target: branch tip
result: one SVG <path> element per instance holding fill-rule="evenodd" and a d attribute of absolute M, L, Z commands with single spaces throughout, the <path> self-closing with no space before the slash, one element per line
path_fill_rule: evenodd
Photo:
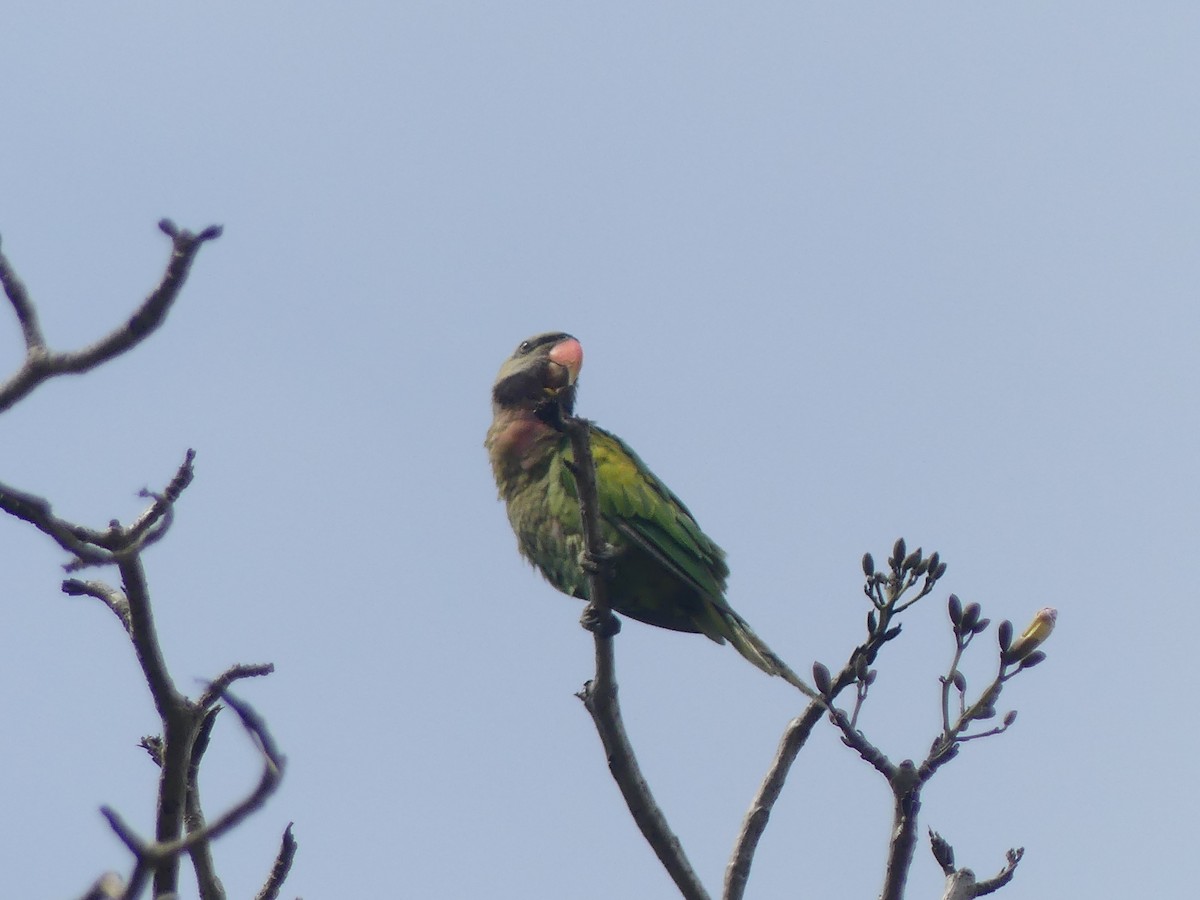
<path fill-rule="evenodd" d="M 107 806 L 101 806 L 100 811 L 101 815 L 105 818 L 118 837 L 139 860 L 146 855 L 146 845 L 123 820 L 115 810 Z"/>
<path fill-rule="evenodd" d="M 169 219 L 161 219 L 158 228 L 172 240 L 172 253 L 158 285 L 124 323 L 92 344 L 77 351 L 51 352 L 41 332 L 35 307 L 23 285 L 4 257 L 0 254 L 0 278 L 22 328 L 26 347 L 25 361 L 16 372 L 0 385 L 0 412 L 6 410 L 45 381 L 55 376 L 85 372 L 122 354 L 138 344 L 162 324 L 183 286 L 196 253 L 202 244 L 219 236 L 222 230 L 219 226 L 210 226 L 197 235 L 179 228 Z"/>
<path fill-rule="evenodd" d="M 293 823 L 289 822 L 282 836 L 280 848 L 270 874 L 265 884 L 256 896 L 255 900 L 275 900 L 278 896 L 283 883 L 290 871 L 298 845 L 293 834 Z"/>

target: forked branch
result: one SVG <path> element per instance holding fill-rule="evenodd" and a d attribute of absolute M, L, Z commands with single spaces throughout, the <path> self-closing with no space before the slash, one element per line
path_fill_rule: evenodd
<path fill-rule="evenodd" d="M 743 900 L 755 852 L 792 766 L 816 724 L 842 692 L 853 684 L 861 688 L 854 718 L 870 683 L 874 680 L 874 671 L 870 667 L 884 644 L 896 638 L 901 626 L 892 624 L 895 616 L 929 593 L 947 568 L 936 552 L 926 559 L 919 550 L 908 553 L 901 539 L 894 546 L 889 573 L 876 572 L 873 558 L 868 554 L 863 557 L 863 570 L 867 580 L 864 590 L 873 607 L 867 618 L 867 640 L 852 651 L 846 663 L 835 678 L 821 662 L 813 665 L 813 680 L 822 697 L 812 701 L 801 715 L 792 720 L 785 730 L 774 758 L 745 816 L 726 869 L 723 900 Z M 885 765 L 895 769 L 881 754 L 873 755 L 865 748 L 860 748 L 877 768 Z M 917 594 L 905 600 L 907 592 L 919 584 Z"/>
<path fill-rule="evenodd" d="M 966 702 L 967 682 L 959 667 L 965 651 L 990 625 L 977 602 L 964 606 L 956 595 L 950 594 L 947 605 L 956 647 L 948 673 L 940 679 L 941 730 L 921 764 L 906 760 L 896 766 L 857 727 L 858 714 L 874 675 L 868 672 L 865 680 L 861 679 L 858 699 L 853 716 L 831 705 L 830 718 L 843 734 L 843 742 L 879 771 L 887 781 L 893 795 L 894 813 L 883 888 L 879 900 L 902 900 L 917 841 L 917 822 L 923 787 L 942 766 L 957 756 L 963 743 L 1004 733 L 1016 720 L 1016 711 L 1009 711 L 997 726 L 970 733 L 971 726 L 996 718 L 996 705 L 1005 683 L 1020 672 L 1039 664 L 1046 655 L 1037 649 L 1052 631 L 1057 612 L 1048 608 L 1040 611 L 1024 634 L 1014 643 L 1012 623 L 1005 621 L 998 627 L 999 659 L 997 675 L 973 703 Z M 952 847 L 939 837 L 933 834 L 933 851 L 947 876 L 946 898 L 961 900 L 997 890 L 1010 881 L 1022 851 L 1009 851 L 1009 865 L 995 878 L 979 884 L 970 869 L 954 869 Z M 872 572 L 866 558 L 863 565 L 869 581 L 867 593 L 885 622 L 889 610 L 899 611 L 912 603 L 896 604 L 897 597 L 871 590 Z M 889 580 L 895 582 L 913 557 L 905 557 L 903 542 L 898 540 L 890 564 L 893 572 Z"/>
<path fill-rule="evenodd" d="M 932 853 L 946 876 L 945 889 L 941 900 L 967 900 L 995 892 L 1012 880 L 1017 866 L 1024 855 L 1024 848 L 1009 849 L 1006 854 L 1006 864 L 997 875 L 982 882 L 977 882 L 973 871 L 968 868 L 956 868 L 953 847 L 938 833 L 930 829 L 929 833 Z"/>
<path fill-rule="evenodd" d="M 153 502 L 127 527 L 114 520 L 104 529 L 87 528 L 56 516 L 46 499 L 0 483 L 0 510 L 39 529 L 73 557 L 65 567 L 70 572 L 89 566 L 116 565 L 123 581 L 117 588 L 96 580 L 66 579 L 61 589 L 70 596 L 91 596 L 103 602 L 119 619 L 134 648 L 163 727 L 162 737 L 143 738 L 142 745 L 160 768 L 158 800 L 154 840 L 144 840 L 110 807 L 101 811 L 116 833 L 135 856 L 132 874 L 127 881 L 110 872 L 97 879 L 84 896 L 88 900 L 134 900 L 153 879 L 155 897 L 177 896 L 179 861 L 184 852 L 191 856 L 202 900 L 225 900 L 225 891 L 217 877 L 207 845 L 261 807 L 282 779 L 283 759 L 261 718 L 249 707 L 227 692 L 235 680 L 270 673 L 270 665 L 235 665 L 220 676 L 194 702 L 178 690 L 165 663 L 155 626 L 141 552 L 168 532 L 179 497 L 192 481 L 194 452 L 190 450 L 163 492 L 142 491 Z M 172 254 L 159 285 L 124 324 L 91 345 L 75 352 L 51 352 L 39 323 L 36 307 L 6 258 L 0 252 L 0 279 L 23 334 L 26 353 L 20 369 L 0 386 L 0 413 L 6 410 L 46 380 L 57 375 L 84 372 L 131 349 L 161 325 L 179 293 L 199 247 L 220 235 L 221 229 L 213 226 L 193 235 L 164 219 L 159 226 L 172 240 Z M 264 767 L 258 784 L 248 796 L 211 822 L 206 822 L 200 804 L 198 773 L 222 699 L 232 709 L 259 747 Z M 296 846 L 289 824 L 269 878 L 258 895 L 263 900 L 275 899 L 291 865 Z"/>
<path fill-rule="evenodd" d="M 36 309 L 24 285 L 4 255 L 0 251 L 0 281 L 9 300 L 23 334 L 26 352 L 23 365 L 0 386 L 0 412 L 6 410 L 52 376 L 85 372 L 122 354 L 138 344 L 161 325 L 184 284 L 196 253 L 203 244 L 220 236 L 223 230 L 218 226 L 210 226 L 197 234 L 177 228 L 170 220 L 163 219 L 158 226 L 172 241 L 172 253 L 159 284 L 123 324 L 92 344 L 77 351 L 57 352 L 49 348 L 41 328 Z"/>
<path fill-rule="evenodd" d="M 152 874 L 156 876 L 156 894 L 163 893 L 157 882 L 159 872 L 177 867 L 180 855 L 203 843 L 210 842 L 228 831 L 262 806 L 279 785 L 282 775 L 284 760 L 267 729 L 264 721 L 248 705 L 226 692 L 221 697 L 235 713 L 260 750 L 263 768 L 258 785 L 241 801 L 211 822 L 184 835 L 171 840 L 144 841 L 112 808 L 104 807 L 100 810 L 114 831 L 135 857 L 134 869 L 127 882 L 123 897 L 132 900 L 138 896 Z"/>

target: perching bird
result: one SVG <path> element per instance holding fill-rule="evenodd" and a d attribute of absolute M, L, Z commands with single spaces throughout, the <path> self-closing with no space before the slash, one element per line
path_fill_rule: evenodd
<path fill-rule="evenodd" d="M 620 439 L 592 424 L 590 432 L 603 537 L 612 550 L 608 574 L 610 602 L 615 611 L 649 624 L 677 631 L 701 633 L 720 644 L 728 640 L 748 660 L 766 672 L 797 684 L 798 679 L 728 604 L 724 596 L 728 569 L 723 551 L 700 528 L 687 508 Z M 545 333 L 523 341 L 501 368 L 492 391 L 493 419 L 485 441 L 497 485 L 522 552 L 560 592 L 588 600 L 588 579 L 580 560 L 584 546 L 570 439 L 561 426 L 561 415 L 572 415 L 583 354 L 581 344 L 568 333 Z"/>

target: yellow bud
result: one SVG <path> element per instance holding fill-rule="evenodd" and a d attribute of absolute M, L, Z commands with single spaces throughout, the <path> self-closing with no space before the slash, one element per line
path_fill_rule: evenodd
<path fill-rule="evenodd" d="M 1023 634 L 1012 643 L 1005 655 L 1005 662 L 1011 664 L 1019 661 L 1027 657 L 1043 643 L 1050 635 L 1056 622 L 1057 612 L 1054 608 L 1046 607 L 1039 611 Z"/>

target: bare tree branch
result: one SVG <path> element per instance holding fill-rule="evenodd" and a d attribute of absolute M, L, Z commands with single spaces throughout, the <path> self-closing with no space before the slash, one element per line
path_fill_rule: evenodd
<path fill-rule="evenodd" d="M 172 254 L 160 283 L 124 324 L 91 345 L 75 352 L 53 352 L 48 348 L 33 304 L 24 285 L 16 275 L 6 257 L 0 252 L 0 279 L 21 327 L 26 347 L 26 357 L 23 365 L 0 388 L 0 413 L 9 408 L 50 377 L 85 372 L 125 352 L 138 344 L 161 325 L 185 282 L 196 253 L 203 244 L 220 236 L 222 228 L 212 225 L 197 234 L 179 228 L 164 218 L 158 227 L 172 239 Z"/>
<path fill-rule="evenodd" d="M 194 703 L 181 697 L 182 704 L 175 714 L 184 721 L 184 727 L 192 728 L 195 717 L 199 717 L 187 756 L 186 785 L 184 804 L 184 824 L 189 835 L 206 831 L 205 818 L 201 807 L 198 781 L 201 762 L 209 742 L 211 731 L 221 707 L 214 705 L 232 683 L 238 679 L 269 674 L 275 670 L 273 664 L 243 665 L 239 664 L 231 667 L 206 688 L 199 701 Z M 224 900 L 226 893 L 214 867 L 208 842 L 206 838 L 195 843 L 189 850 L 202 900 Z M 170 791 L 175 789 L 175 778 L 167 779 L 167 757 L 164 752 L 164 744 L 169 748 L 173 742 L 169 739 L 157 743 L 157 759 L 162 767 L 163 790 Z M 160 829 L 169 835 L 177 835 L 172 811 L 164 811 L 160 795 L 160 816 L 168 817 L 166 822 L 160 821 Z M 164 730 L 170 732 L 170 727 L 164 717 Z"/>
<path fill-rule="evenodd" d="M 247 797 L 204 827 L 163 848 L 163 852 L 177 854 L 194 846 L 203 841 L 212 841 L 226 833 L 263 805 L 280 784 L 286 760 L 279 750 L 264 721 L 249 705 L 225 691 L 221 695 L 223 702 L 236 713 L 243 726 L 258 746 L 262 757 L 263 769 L 258 785 Z"/>
<path fill-rule="evenodd" d="M 814 665 L 815 681 L 823 696 L 811 702 L 802 714 L 789 723 L 766 775 L 745 816 L 726 869 L 723 899 L 743 900 L 755 852 L 792 766 L 816 723 L 845 689 L 854 684 L 861 685 L 854 717 L 875 674 L 870 668 L 882 646 L 899 635 L 899 626 L 891 626 L 894 617 L 930 592 L 947 567 L 936 553 L 925 559 L 918 550 L 908 555 L 901 539 L 894 547 L 890 574 L 877 573 L 870 553 L 863 557 L 863 570 L 867 580 L 864 591 L 874 607 L 867 619 L 868 640 L 855 648 L 837 677 L 830 679 L 826 669 L 819 676 Z M 923 579 L 923 583 L 915 596 L 901 605 L 900 600 Z M 887 761 L 877 750 L 868 754 L 876 762 Z M 852 722 L 842 714 L 842 720 L 853 730 Z"/>
<path fill-rule="evenodd" d="M 116 562 L 124 584 L 121 593 L 101 583 L 69 579 L 61 586 L 68 595 L 86 594 L 102 600 L 118 615 L 127 631 L 163 725 L 159 801 L 155 839 L 160 842 L 174 840 L 180 834 L 185 808 L 188 767 L 194 740 L 204 713 L 177 690 L 166 666 L 156 629 L 139 551 L 154 534 L 161 534 L 161 524 L 169 521 L 169 510 L 192 478 L 194 452 L 190 450 L 165 491 L 130 528 L 123 528 L 114 520 L 105 532 L 87 529 L 54 517 L 47 501 L 0 485 L 0 507 L 39 528 L 76 556 L 74 565 L 83 563 Z M 177 878 L 177 861 L 168 858 L 155 872 L 156 893 L 173 892 Z"/>
<path fill-rule="evenodd" d="M 294 859 L 297 847 L 297 843 L 293 835 L 293 823 L 289 823 L 282 837 L 280 849 L 266 883 L 256 896 L 255 900 L 277 900 L 283 883 L 286 879 Z"/>
<path fill-rule="evenodd" d="M 962 743 L 1003 733 L 1016 721 L 1016 710 L 1007 712 L 999 725 L 985 731 L 968 734 L 967 730 L 977 722 L 992 719 L 996 714 L 996 705 L 1005 684 L 1019 673 L 1035 666 L 1045 659 L 1045 652 L 1034 649 L 1044 638 L 1045 634 L 1023 652 L 1010 644 L 1013 630 L 1010 621 L 1002 621 L 998 628 L 999 662 L 996 676 L 972 705 L 966 702 L 966 681 L 958 669 L 961 656 L 974 638 L 985 630 L 991 620 L 981 618 L 980 604 L 973 603 L 964 608 L 954 594 L 949 597 L 948 608 L 956 642 L 956 649 L 948 674 L 941 677 L 943 731 L 933 743 L 926 759 L 921 765 L 921 781 L 926 781 L 943 765 L 956 756 Z M 949 712 L 949 694 L 952 687 L 958 692 L 958 716 L 952 720 Z M 1035 623 L 1047 616 L 1052 624 L 1057 612 L 1048 608 L 1038 613 Z"/>
<path fill-rule="evenodd" d="M 72 596 L 90 596 L 100 600 L 117 616 L 128 635 L 132 635 L 132 625 L 130 617 L 128 602 L 123 593 L 102 582 L 94 581 L 85 582 L 75 579 L 67 579 L 62 582 L 61 589 L 65 594 Z"/>
<path fill-rule="evenodd" d="M 29 523 L 52 539 L 68 552 L 74 554 L 77 559 L 96 564 L 111 563 L 116 559 L 110 551 L 99 546 L 97 541 L 103 539 L 103 533 L 82 529 L 52 515 L 50 504 L 44 499 L 4 484 L 0 482 L 0 510 Z M 82 538 L 78 532 L 87 532 Z"/>
<path fill-rule="evenodd" d="M 110 872 L 91 885 L 83 900 L 135 900 L 153 878 L 155 897 L 177 897 L 179 858 L 185 852 L 191 855 L 202 900 L 224 900 L 226 894 L 213 865 L 209 844 L 262 806 L 281 781 L 283 760 L 261 717 L 226 691 L 235 680 L 273 672 L 271 664 L 232 666 L 204 690 L 200 702 L 193 702 L 177 689 L 165 663 L 154 620 L 140 552 L 161 538 L 171 525 L 177 500 L 193 479 L 194 451 L 190 450 L 163 492 L 141 491 L 153 501 L 128 528 L 113 519 L 106 530 L 87 528 L 54 516 L 48 500 L 0 483 L 0 510 L 33 525 L 73 556 L 66 570 L 115 563 L 123 581 L 120 591 L 101 581 L 64 580 L 61 590 L 70 596 L 94 596 L 116 613 L 130 639 L 163 726 L 162 737 L 143 737 L 141 744 L 160 768 L 155 840 L 143 841 L 111 807 L 100 811 L 135 858 L 132 873 L 126 882 Z M 0 389 L 0 413 L 55 375 L 84 372 L 129 350 L 160 326 L 183 285 L 200 245 L 219 236 L 222 229 L 213 226 L 197 234 L 179 230 L 165 219 L 159 226 L 173 241 L 173 253 L 159 285 L 124 325 L 83 350 L 58 354 L 48 350 L 34 304 L 5 257 L 0 253 L 0 280 L 21 327 L 26 346 L 26 362 Z M 210 823 L 205 822 L 199 795 L 199 771 L 222 699 L 233 710 L 262 753 L 263 773 L 256 788 L 242 801 Z M 274 898 L 289 870 L 296 846 L 289 826 L 263 895 Z"/>
<path fill-rule="evenodd" d="M 187 773 L 187 791 L 185 803 L 185 828 L 189 834 L 205 828 L 205 819 L 200 802 L 199 781 L 200 766 L 211 739 L 211 733 L 221 706 L 207 707 L 199 725 L 193 745 Z M 201 841 L 189 850 L 201 900 L 225 900 L 226 894 L 223 885 L 216 872 L 209 841 Z"/>
<path fill-rule="evenodd" d="M 174 505 L 184 490 L 190 485 L 194 478 L 194 468 L 195 450 L 189 449 L 185 454 L 185 459 L 161 495 L 143 488 L 139 496 L 151 498 L 155 501 L 125 530 L 126 541 L 131 546 L 136 545 L 141 549 L 161 537 L 161 532 L 152 538 L 152 528 L 156 532 L 165 531 L 173 514 Z"/>
<path fill-rule="evenodd" d="M 0 483 L 0 510 L 29 523 L 58 543 L 61 548 L 74 555 L 75 559 L 64 567 L 68 572 L 89 566 L 117 563 L 120 556 L 134 554 L 160 538 L 170 524 L 174 504 L 194 476 L 195 451 L 190 449 L 162 495 L 143 490 L 142 496 L 152 497 L 154 501 L 129 528 L 124 528 L 114 519 L 105 530 L 88 528 L 54 516 L 49 502 L 43 498 Z M 81 590 L 79 581 L 64 582 L 63 590 L 68 593 Z"/>
<path fill-rule="evenodd" d="M 969 869 L 962 869 L 951 873 L 947 876 L 942 900 L 968 900 L 976 896 L 977 887 L 973 871 Z"/>
<path fill-rule="evenodd" d="M 1051 631 L 1056 614 L 1051 608 L 1041 611 L 1030 628 L 1028 645 L 1015 652 L 1011 649 L 1012 625 L 1005 621 L 999 628 L 999 666 L 997 675 L 973 704 L 966 704 L 966 679 L 958 669 L 962 656 L 975 637 L 984 632 L 990 623 L 976 602 L 965 606 L 951 593 L 947 604 L 955 641 L 955 651 L 948 673 L 940 678 L 941 731 L 919 767 L 911 759 L 894 766 L 855 724 L 873 675 L 869 672 L 858 674 L 859 691 L 853 718 L 830 704 L 830 718 L 843 734 L 843 741 L 886 778 L 893 795 L 893 824 L 880 900 L 902 900 L 917 841 L 917 822 L 923 787 L 938 769 L 956 756 L 963 742 L 1003 733 L 1015 722 L 1016 711 L 1007 713 L 1001 724 L 985 731 L 966 734 L 971 724 L 993 718 L 1004 683 L 1024 669 L 1041 662 L 1045 655 L 1036 648 Z M 920 549 L 907 555 L 902 538 L 896 542 L 889 564 L 890 575 L 876 574 L 869 554 L 864 559 L 864 571 L 868 579 L 866 592 L 875 607 L 867 622 L 872 635 L 887 627 L 891 617 L 915 601 L 898 602 L 913 580 L 909 572 L 928 572 L 937 555 L 923 561 Z M 932 850 L 947 876 L 946 898 L 967 898 L 979 895 L 974 875 L 969 869 L 954 869 L 953 848 L 943 839 L 931 831 Z M 988 885 L 989 892 L 997 889 L 1013 877 L 1008 867 Z M 950 690 L 958 691 L 958 717 L 951 717 Z M 936 580 L 945 565 L 938 563 L 931 579 Z M 928 581 L 916 599 L 927 594 L 933 585 Z"/>
<path fill-rule="evenodd" d="M 945 875 L 949 875 L 956 871 L 954 849 L 939 833 L 929 828 L 929 834 L 931 845 L 931 851 Z"/>
<path fill-rule="evenodd" d="M 274 665 L 270 663 L 263 664 L 236 664 L 232 666 L 210 683 L 197 702 L 198 706 L 206 709 L 212 706 L 234 682 L 245 678 L 266 676 L 274 672 Z"/>
<path fill-rule="evenodd" d="M 1012 880 L 1017 865 L 1023 856 L 1025 848 L 1009 849 L 1006 854 L 1006 865 L 996 876 L 983 882 L 977 882 L 973 871 L 968 868 L 956 869 L 954 862 L 954 852 L 952 846 L 938 833 L 930 829 L 929 833 L 932 852 L 947 877 L 942 900 L 968 900 L 994 892 L 1004 886 Z"/>
<path fill-rule="evenodd" d="M 726 870 L 723 897 L 727 900 L 741 900 L 744 894 L 755 852 L 768 823 L 772 809 L 780 794 L 791 767 L 826 708 L 822 702 L 812 701 L 803 714 L 790 722 L 781 739 L 779 747 L 770 767 L 745 816 Z"/>
<path fill-rule="evenodd" d="M 175 840 L 181 832 L 186 804 L 187 772 L 200 719 L 199 709 L 177 690 L 165 664 L 153 619 L 148 590 L 140 558 L 137 554 L 121 558 L 119 566 L 130 608 L 133 646 L 163 725 L 163 754 L 154 840 L 162 844 Z M 176 892 L 178 876 L 178 857 L 170 856 L 154 867 L 155 895 Z"/>
<path fill-rule="evenodd" d="M 1016 868 L 1024 854 L 1024 847 L 1007 850 L 1006 857 L 1006 864 L 998 874 L 992 878 L 977 884 L 975 896 L 982 896 L 993 892 L 1008 884 L 1014 876 Z"/>
<path fill-rule="evenodd" d="M 165 891 L 161 889 L 158 873 L 165 871 L 177 871 L 179 856 L 199 845 L 216 839 L 230 830 L 263 805 L 281 782 L 284 759 L 260 716 L 247 704 L 225 692 L 221 698 L 238 716 L 243 726 L 255 741 L 262 755 L 263 771 L 258 784 L 248 796 L 207 825 L 176 839 L 147 842 L 140 839 L 118 813 L 108 807 L 102 807 L 101 812 L 117 835 L 135 856 L 135 865 L 124 896 L 125 900 L 135 900 L 152 872 L 155 877 L 155 896 L 175 893 L 174 887 Z"/>
<path fill-rule="evenodd" d="M 211 829 L 206 828 L 205 818 L 201 807 L 199 787 L 199 770 L 209 743 L 213 726 L 222 707 L 216 704 L 218 699 L 224 696 L 228 685 L 240 678 L 260 676 L 274 671 L 272 664 L 252 665 L 238 665 L 232 667 L 208 685 L 202 697 L 207 699 L 194 704 L 204 712 L 192 744 L 192 750 L 187 772 L 187 787 L 185 813 L 185 825 L 189 836 L 199 831 L 211 836 Z M 209 847 L 211 838 L 200 838 L 188 851 L 193 863 L 201 900 L 224 900 L 226 892 L 215 870 Z M 163 739 L 155 737 L 146 737 L 140 742 L 157 765 L 163 765 Z M 141 852 L 145 853 L 145 844 L 141 843 Z M 281 876 L 286 877 L 286 869 Z"/>
<path fill-rule="evenodd" d="M 941 764 L 949 760 L 957 751 L 956 743 L 944 750 L 936 740 L 927 760 L 918 768 L 911 759 L 896 765 L 857 728 L 857 718 L 874 675 L 860 670 L 858 676 L 859 691 L 852 718 L 831 705 L 830 718 L 842 733 L 843 740 L 886 779 L 893 794 L 893 821 L 880 900 L 902 900 L 917 842 L 917 824 L 923 786 Z M 873 636 L 882 631 L 894 634 L 897 630 L 888 628 L 891 619 L 929 593 L 946 568 L 936 553 L 925 560 L 920 549 L 908 553 L 903 539 L 898 539 L 888 560 L 889 573 L 876 573 L 871 555 L 864 556 L 864 573 L 867 577 L 866 593 L 875 607 L 868 619 L 868 628 Z M 960 683 L 954 676 L 962 652 L 972 636 L 988 626 L 976 605 L 960 626 L 956 621 L 957 650 L 950 675 L 942 680 L 943 719 L 948 720 L 948 685 Z M 926 581 L 915 597 L 902 603 L 900 598 L 923 576 Z M 952 594 L 951 606 L 952 618 L 957 600 Z"/>
<path fill-rule="evenodd" d="M 904 760 L 896 768 L 889 782 L 893 795 L 893 823 L 885 869 L 884 885 L 879 900 L 902 900 L 917 841 L 917 822 L 921 804 L 920 785 L 914 763 L 910 760 Z"/>
<path fill-rule="evenodd" d="M 132 628 L 132 642 L 159 715 L 166 721 L 178 715 L 186 699 L 177 689 L 165 663 L 155 625 L 144 572 L 139 556 L 134 555 L 121 560 L 118 569 L 124 582 L 124 593 L 128 601 Z"/>
<path fill-rule="evenodd" d="M 612 774 L 638 827 L 686 900 L 708 900 L 708 895 L 646 783 L 624 729 L 618 702 L 612 637 L 619 631 L 619 622 L 611 612 L 604 573 L 609 558 L 599 527 L 599 510 L 590 441 L 590 424 L 587 420 L 563 416 L 563 423 L 570 437 L 574 453 L 574 472 L 579 494 L 589 586 L 589 602 L 581 622 L 594 633 L 596 674 L 578 695 L 591 715 L 603 744 Z"/>
<path fill-rule="evenodd" d="M 251 710 L 225 693 L 228 686 L 238 679 L 263 675 L 274 670 L 270 664 L 232 666 L 204 691 L 199 702 L 193 702 L 178 690 L 165 663 L 155 625 L 140 551 L 163 534 L 171 522 L 174 504 L 193 478 L 194 453 L 191 449 L 163 493 L 142 492 L 154 501 L 128 528 L 113 520 L 105 531 L 85 528 L 54 516 L 46 500 L 0 485 L 0 508 L 32 524 L 76 556 L 69 568 L 88 564 L 115 563 L 122 578 L 122 591 L 98 581 L 65 580 L 61 588 L 69 595 L 99 598 L 119 617 L 129 637 L 163 725 L 163 737 L 141 742 L 161 768 L 154 843 L 143 842 L 112 809 L 101 810 L 114 830 L 135 855 L 136 863 L 122 896 L 135 898 L 152 876 L 156 896 L 176 893 L 180 852 L 190 852 L 203 900 L 223 900 L 225 895 L 209 856 L 208 842 L 229 829 L 262 804 L 281 778 L 282 761 L 263 724 Z M 247 800 L 210 824 L 205 824 L 199 798 L 198 771 L 221 696 L 235 710 L 264 753 L 265 771 L 259 786 Z M 187 835 L 181 838 L 186 821 Z"/>
<path fill-rule="evenodd" d="M 31 353 L 39 349 L 44 349 L 45 343 L 36 310 L 23 283 L 12 269 L 4 255 L 0 251 L 0 281 L 12 305 L 22 331 L 27 351 Z"/>

